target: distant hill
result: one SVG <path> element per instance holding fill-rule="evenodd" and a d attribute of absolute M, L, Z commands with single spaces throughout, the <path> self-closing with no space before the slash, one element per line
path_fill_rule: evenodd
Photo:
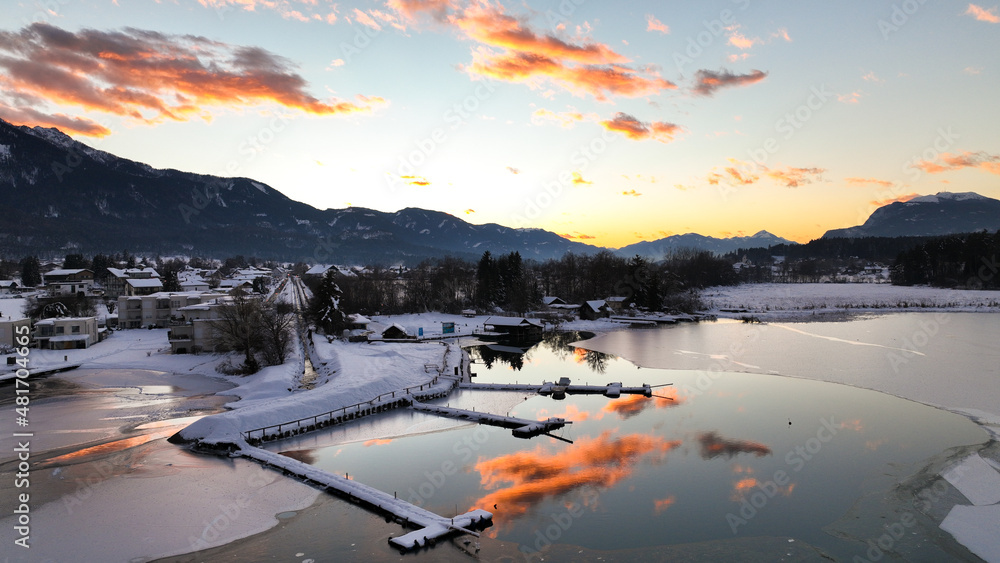
<path fill-rule="evenodd" d="M 876 209 L 863 225 L 827 231 L 822 238 L 895 237 L 904 236 L 936 236 L 979 231 L 984 229 L 993 232 L 1000 228 L 1000 201 L 969 192 L 965 193 L 940 192 L 935 195 L 918 197 L 906 202 L 895 202 Z"/>
<path fill-rule="evenodd" d="M 519 251 L 524 258 L 544 259 L 558 257 L 568 252 L 592 254 L 601 249 L 569 240 L 542 229 L 515 229 L 496 224 L 474 225 L 446 213 L 412 208 L 390 213 L 357 207 L 321 210 L 289 198 L 268 185 L 248 178 L 226 178 L 155 168 L 91 148 L 54 129 L 21 127 L 0 120 L 0 197 L 6 213 L 0 214 L 0 254 L 9 255 L 112 252 L 126 250 L 136 253 L 182 254 L 220 257 L 241 254 L 267 258 L 321 262 L 393 264 L 448 254 L 476 260 L 486 249 L 496 254 Z"/>
<path fill-rule="evenodd" d="M 718 238 L 691 233 L 680 235 L 674 235 L 653 241 L 645 241 L 620 248 L 614 252 L 620 256 L 629 257 L 639 255 L 650 259 L 657 260 L 678 250 L 684 249 L 705 250 L 718 254 L 725 254 L 741 248 L 765 248 L 778 245 L 792 245 L 797 244 L 763 230 L 751 236 L 723 238 Z"/>

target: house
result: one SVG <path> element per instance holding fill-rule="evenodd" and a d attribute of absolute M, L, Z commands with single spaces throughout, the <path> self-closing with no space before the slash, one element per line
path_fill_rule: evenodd
<path fill-rule="evenodd" d="M 16 337 L 30 334 L 30 319 L 24 318 L 22 319 L 8 319 L 4 320 L 0 319 L 0 348 L 7 347 L 11 348 L 16 347 L 20 347 L 16 341 Z"/>
<path fill-rule="evenodd" d="M 250 294 L 253 290 L 253 284 L 251 280 L 229 279 L 224 279 L 220 281 L 217 290 L 232 293 L 238 289 Z"/>
<path fill-rule="evenodd" d="M 196 292 L 159 292 L 141 296 L 119 296 L 118 301 L 118 327 L 123 328 L 141 328 L 150 327 L 165 328 L 170 326 L 171 322 L 182 317 L 180 310 L 187 306 L 207 303 L 226 298 L 227 294 Z"/>
<path fill-rule="evenodd" d="M 208 282 L 199 278 L 193 278 L 180 282 L 179 284 L 183 292 L 207 292 L 210 288 Z"/>
<path fill-rule="evenodd" d="M 368 326 L 372 321 L 366 317 L 360 314 L 351 314 L 346 316 L 347 328 L 351 330 L 368 330 Z"/>
<path fill-rule="evenodd" d="M 537 339 L 541 339 L 543 331 L 543 327 L 540 322 L 520 317 L 488 317 L 484 323 L 484 330 L 490 333 L 499 334 L 502 338 L 518 340 Z"/>
<path fill-rule="evenodd" d="M 87 292 L 94 286 L 94 274 L 92 270 L 86 269 L 67 269 L 57 268 L 48 272 L 43 275 L 43 283 L 50 294 L 57 295 L 74 295 L 80 292 Z"/>
<path fill-rule="evenodd" d="M 108 276 L 104 284 L 105 296 L 112 298 L 116 298 L 127 293 L 127 280 L 132 279 L 159 279 L 161 276 L 152 267 L 144 267 L 140 268 L 129 268 L 125 269 L 113 268 L 108 268 Z"/>
<path fill-rule="evenodd" d="M 542 304 L 546 307 L 550 308 L 568 305 L 563 299 L 555 296 L 543 296 L 542 299 Z"/>
<path fill-rule="evenodd" d="M 159 278 L 129 278 L 125 280 L 125 296 L 139 296 L 148 295 L 159 292 L 163 289 L 162 284 Z"/>
<path fill-rule="evenodd" d="M 580 308 L 580 319 L 593 320 L 600 318 L 608 317 L 610 313 L 607 303 L 603 300 L 591 300 L 585 302 Z"/>
<path fill-rule="evenodd" d="M 72 349 L 82 349 L 87 348 L 98 341 L 98 325 L 96 317 L 64 317 L 44 319 L 36 322 L 33 337 L 37 347 L 41 349 L 61 350 Z"/>
<path fill-rule="evenodd" d="M 611 296 L 613 297 L 608 297 L 605 301 L 611 313 L 620 313 L 624 310 L 626 302 L 628 301 L 628 297 L 622 296 Z"/>
<path fill-rule="evenodd" d="M 19 293 L 20 289 L 16 281 L 12 280 L 0 280 L 0 295 L 6 295 L 15 293 Z"/>
<path fill-rule="evenodd" d="M 381 334 L 382 338 L 387 340 L 396 339 L 410 339 L 411 337 L 404 328 L 394 322 L 393 324 L 383 330 Z"/>
<path fill-rule="evenodd" d="M 178 309 L 181 320 L 171 325 L 168 334 L 168 340 L 173 354 L 199 353 L 205 351 L 216 351 L 216 330 L 212 322 L 222 318 L 221 309 L 230 299 L 226 297 L 209 302 L 189 305 Z"/>

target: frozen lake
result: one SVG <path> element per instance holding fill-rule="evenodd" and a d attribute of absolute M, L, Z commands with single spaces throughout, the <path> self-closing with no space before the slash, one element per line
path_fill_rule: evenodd
<path fill-rule="evenodd" d="M 894 525 L 904 533 L 890 541 L 893 552 L 911 560 L 976 559 L 937 526 L 944 512 L 961 498 L 935 477 L 944 466 L 989 442 L 989 434 L 967 417 L 860 387 L 885 385 L 901 396 L 940 397 L 958 377 L 965 391 L 996 383 L 998 362 L 991 343 L 999 336 L 995 316 L 968 314 L 905 314 L 834 323 L 750 324 L 723 322 L 609 333 L 582 342 L 578 334 L 565 334 L 520 354 L 504 345 L 472 349 L 477 382 L 537 382 L 569 376 L 575 383 L 675 384 L 658 390 L 659 398 L 571 396 L 562 401 L 507 392 L 462 391 L 439 402 L 525 418 L 561 416 L 575 422 L 557 433 L 572 444 L 544 437 L 521 441 L 504 430 L 458 423 L 415 412 L 400 412 L 268 445 L 271 449 L 405 498 L 444 515 L 481 507 L 495 512 L 494 526 L 467 545 L 462 537 L 405 559 L 467 561 L 469 551 L 488 561 L 634 560 L 687 557 L 698 560 L 845 560 L 870 557 L 869 548 Z M 384 543 L 404 529 L 342 501 L 323 495 L 308 509 L 279 515 L 280 524 L 269 532 L 177 561 L 237 559 L 384 561 L 402 558 Z M 991 397 L 946 397 L 975 410 Z M 847 386 L 809 380 L 822 378 L 843 381 Z"/>

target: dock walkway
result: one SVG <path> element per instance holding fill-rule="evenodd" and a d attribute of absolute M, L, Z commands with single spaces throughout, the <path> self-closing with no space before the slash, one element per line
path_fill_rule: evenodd
<path fill-rule="evenodd" d="M 432 545 L 439 539 L 454 533 L 463 533 L 480 536 L 474 528 L 488 527 L 492 523 L 493 513 L 478 508 L 450 519 L 431 512 L 392 495 L 356 481 L 330 473 L 283 455 L 254 447 L 244 447 L 235 454 L 290 474 L 294 474 L 307 483 L 356 502 L 365 504 L 374 509 L 392 515 L 399 522 L 409 527 L 418 528 L 408 533 L 388 540 L 390 544 L 404 551 Z"/>
<path fill-rule="evenodd" d="M 514 436 L 521 438 L 528 438 L 559 429 L 572 422 L 561 418 L 551 417 L 545 420 L 532 420 L 456 408 L 436 406 L 415 402 L 410 406 L 413 410 L 450 418 L 468 421 L 511 429 Z"/>

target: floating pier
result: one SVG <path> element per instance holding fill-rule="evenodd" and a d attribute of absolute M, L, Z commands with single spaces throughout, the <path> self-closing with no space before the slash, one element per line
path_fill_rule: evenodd
<path fill-rule="evenodd" d="M 551 417 L 545 420 L 531 420 L 455 408 L 437 406 L 414 402 L 411 408 L 418 411 L 445 417 L 511 429 L 514 436 L 521 438 L 529 438 L 551 432 L 573 422 L 561 418 Z"/>
<path fill-rule="evenodd" d="M 551 396 L 555 399 L 563 399 L 565 395 L 582 394 L 599 394 L 611 398 L 617 398 L 624 394 L 637 394 L 652 397 L 654 387 L 647 384 L 640 386 L 624 386 L 619 382 L 613 382 L 606 385 L 572 385 L 569 379 L 564 377 L 557 382 L 544 382 L 540 385 L 512 384 L 493 384 L 463 383 L 459 385 L 460 389 L 477 390 L 518 391 L 532 391 L 542 395 Z"/>
<path fill-rule="evenodd" d="M 492 525 L 493 513 L 478 508 L 450 519 L 434 513 L 365 484 L 321 470 L 315 467 L 277 453 L 254 447 L 244 447 L 236 454 L 289 474 L 296 475 L 305 482 L 329 492 L 391 515 L 400 523 L 417 529 L 398 537 L 389 538 L 388 543 L 403 551 L 434 545 L 437 541 L 451 534 L 462 533 L 479 536 L 476 528 L 481 529 Z"/>

